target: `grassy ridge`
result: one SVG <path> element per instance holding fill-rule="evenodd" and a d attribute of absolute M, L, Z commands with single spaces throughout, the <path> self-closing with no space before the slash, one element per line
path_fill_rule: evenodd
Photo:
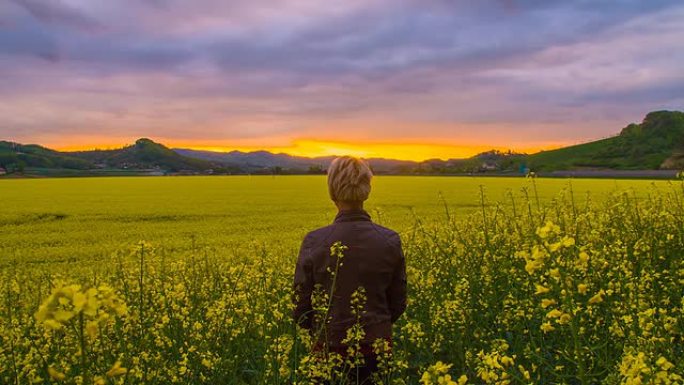
<path fill-rule="evenodd" d="M 541 170 L 561 170 L 581 168 L 640 169 L 657 169 L 662 168 L 677 169 L 684 168 L 684 113 L 676 111 L 660 111 L 649 113 L 641 124 L 632 124 L 624 128 L 620 135 L 584 144 L 572 146 L 550 151 L 545 151 L 529 156 L 529 165 L 532 169 Z"/>
<path fill-rule="evenodd" d="M 212 168 L 212 163 L 203 160 L 185 157 L 163 146 L 148 139 L 138 139 L 135 144 L 118 149 L 71 152 L 60 152 L 37 145 L 24 145 L 0 140 L 0 166 L 9 170 L 23 173 L 27 168 L 42 169 L 54 169 L 53 173 L 64 176 L 81 175 L 90 175 L 88 170 L 105 168 L 132 169 L 151 169 L 155 168 L 172 171 L 185 170 L 206 170 Z M 36 175 L 42 175 L 39 171 Z"/>
<path fill-rule="evenodd" d="M 85 170 L 94 166 L 89 161 L 72 156 L 37 145 L 23 145 L 5 141 L 0 141 L 0 167 L 10 170 L 28 167 L 53 168 L 80 170 Z"/>

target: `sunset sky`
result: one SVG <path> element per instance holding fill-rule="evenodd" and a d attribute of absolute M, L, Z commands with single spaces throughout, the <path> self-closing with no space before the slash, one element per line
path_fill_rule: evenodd
<path fill-rule="evenodd" d="M 171 146 L 223 150 L 268 150 L 303 155 L 349 154 L 412 159 L 465 157 L 492 148 L 531 151 L 588 141 L 614 134 L 629 122 L 640 121 L 649 110 L 684 109 L 684 3 L 680 0 L 498 0 L 350 0 L 333 2 L 317 0 L 0 0 L 0 140 L 42 144 L 59 149 L 116 148 L 144 136 Z"/>

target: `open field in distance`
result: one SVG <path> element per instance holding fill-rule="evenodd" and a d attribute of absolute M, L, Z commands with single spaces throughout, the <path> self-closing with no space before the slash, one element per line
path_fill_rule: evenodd
<path fill-rule="evenodd" d="M 140 240 L 162 245 L 168 249 L 188 249 L 193 241 L 202 245 L 228 249 L 253 244 L 273 244 L 295 251 L 306 232 L 329 223 L 334 218 L 335 209 L 327 194 L 325 176 L 240 176 L 210 177 L 119 177 L 105 178 L 0 180 L 0 254 L 3 260 L 26 260 L 50 262 L 68 260 L 89 261 L 106 259 L 110 253 Z M 526 192 L 536 202 L 533 180 L 521 178 L 433 177 L 403 177 L 381 176 L 374 178 L 373 191 L 365 207 L 375 220 L 400 232 L 408 230 L 419 219 L 428 222 L 445 216 L 445 202 L 453 215 L 462 218 L 481 209 L 480 185 L 485 190 L 487 206 L 512 206 L 511 195 L 521 206 Z M 589 197 L 598 201 L 606 198 L 610 192 L 628 189 L 641 199 L 654 189 L 666 188 L 672 183 L 667 181 L 586 179 L 541 179 L 536 179 L 538 197 L 541 204 L 549 204 L 564 189 L 572 187 L 577 204 L 582 204 Z"/>

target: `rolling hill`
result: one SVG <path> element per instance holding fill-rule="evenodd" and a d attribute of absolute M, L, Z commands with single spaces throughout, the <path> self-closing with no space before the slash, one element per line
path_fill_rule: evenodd
<path fill-rule="evenodd" d="M 579 169 L 609 169 L 624 170 L 647 169 L 679 169 L 684 168 L 684 113 L 677 111 L 656 111 L 648 114 L 640 124 L 631 124 L 624 128 L 617 136 L 587 143 L 529 155 L 527 160 L 529 169 L 543 171 Z"/>
<path fill-rule="evenodd" d="M 190 170 L 199 171 L 211 169 L 214 165 L 209 162 L 199 159 L 185 157 L 152 140 L 143 138 L 138 140 L 132 145 L 119 149 L 70 152 L 60 152 L 37 145 L 26 145 L 5 141 L 0 142 L 0 166 L 8 170 L 21 170 L 28 168 L 78 170 L 109 169 L 160 169 L 170 171 Z"/>
<path fill-rule="evenodd" d="M 97 166 L 104 167 L 142 169 L 159 168 L 170 171 L 191 170 L 207 170 L 213 167 L 212 163 L 201 159 L 192 158 L 186 157 L 168 148 L 163 145 L 146 138 L 142 138 L 137 140 L 134 144 L 120 149 L 85 151 L 66 153 L 71 156 L 86 160 Z"/>
<path fill-rule="evenodd" d="M 8 169 L 28 167 L 55 168 L 60 168 L 80 170 L 85 170 L 93 167 L 92 163 L 88 161 L 72 155 L 56 151 L 37 145 L 30 144 L 24 145 L 7 141 L 0 141 L 0 167 Z"/>

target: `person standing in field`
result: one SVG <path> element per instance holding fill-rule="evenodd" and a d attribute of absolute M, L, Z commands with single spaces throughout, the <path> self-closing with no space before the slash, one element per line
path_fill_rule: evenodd
<path fill-rule="evenodd" d="M 372 373 L 377 370 L 377 358 L 373 351 L 372 343 L 379 339 L 388 341 L 391 345 L 393 323 L 402 315 L 406 308 L 406 268 L 400 238 L 396 232 L 372 222 L 370 215 L 363 209 L 364 201 L 368 199 L 371 189 L 372 172 L 365 162 L 353 157 L 345 156 L 334 159 L 328 170 L 328 188 L 330 197 L 339 210 L 332 224 L 308 233 L 303 240 L 297 262 L 294 277 L 294 320 L 300 326 L 309 330 L 314 340 L 313 350 L 326 353 L 333 352 L 346 356 L 348 347 L 343 341 L 347 336 L 347 330 L 359 322 L 363 328 L 364 334 L 360 345 L 365 363 L 351 372 L 355 377 L 353 383 L 372 384 Z M 332 293 L 327 311 L 327 317 L 316 317 L 312 304 L 312 297 L 317 292 Z M 365 293 L 363 311 L 358 315 L 352 311 L 352 298 L 355 292 Z M 336 247 L 344 254 L 339 258 L 333 254 Z"/>

